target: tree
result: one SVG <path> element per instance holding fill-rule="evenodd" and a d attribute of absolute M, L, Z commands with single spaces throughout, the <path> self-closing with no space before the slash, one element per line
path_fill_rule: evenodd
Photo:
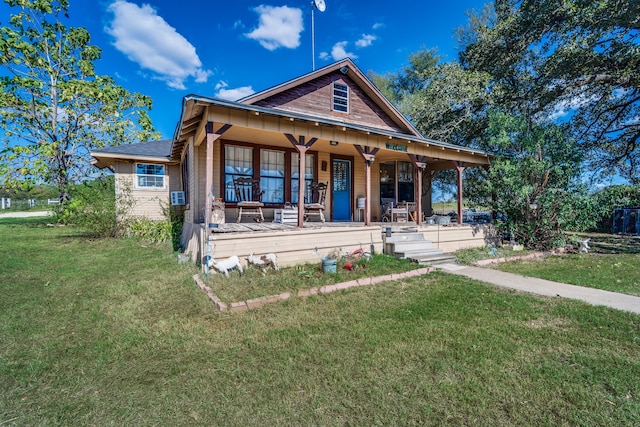
<path fill-rule="evenodd" d="M 521 111 L 526 108 L 529 116 L 539 121 L 560 118 L 571 123 L 575 137 L 585 152 L 591 168 L 609 173 L 617 172 L 636 184 L 640 181 L 640 76 L 637 71 L 640 67 L 640 2 L 635 0 L 496 0 L 493 14 L 488 8 L 473 16 L 467 29 L 459 33 L 463 49 L 459 57 L 464 69 L 490 73 L 493 81 L 492 89 L 498 103 L 508 109 L 517 105 Z"/>
<path fill-rule="evenodd" d="M 535 124 L 523 116 L 515 116 L 493 109 L 489 114 L 488 142 L 485 148 L 497 156 L 488 172 L 488 178 L 480 189 L 473 193 L 475 197 L 487 199 L 489 195 L 493 194 L 492 209 L 505 215 L 507 221 L 501 225 L 504 231 L 511 233 L 516 240 L 530 248 L 547 249 L 561 242 L 566 223 L 567 213 L 571 213 L 575 183 L 580 171 L 581 153 L 576 143 L 566 136 L 566 128 L 553 124 Z"/>
<path fill-rule="evenodd" d="M 489 102 L 488 86 L 490 75 L 486 73 L 463 70 L 456 61 L 442 63 L 435 49 L 424 49 L 410 55 L 408 66 L 398 72 L 380 76 L 373 75 L 374 82 L 426 138 L 445 141 L 467 146 L 472 145 L 480 133 L 477 120 L 478 116 L 486 107 Z"/>
<path fill-rule="evenodd" d="M 145 141 L 156 136 L 147 112 L 151 107 L 151 99 L 118 86 L 111 77 L 96 74 L 94 64 L 101 57 L 101 49 L 90 44 L 90 35 L 86 29 L 65 26 L 61 20 L 68 17 L 69 0 L 4 0 L 19 11 L 11 15 L 8 25 L 0 27 L 0 63 L 7 72 L 0 79 L 0 122 L 4 130 L 2 155 L 0 159 L 0 184 L 10 188 L 28 187 L 38 183 L 50 183 L 57 187 L 61 203 L 68 200 L 70 183 L 83 179 L 89 172 L 89 150 L 110 145 L 119 145 L 136 141 Z"/>

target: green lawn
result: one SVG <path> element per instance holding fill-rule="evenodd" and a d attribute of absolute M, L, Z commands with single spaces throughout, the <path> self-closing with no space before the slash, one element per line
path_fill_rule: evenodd
<path fill-rule="evenodd" d="M 568 254 L 570 255 L 547 257 L 542 260 L 528 261 L 516 261 L 499 264 L 497 268 L 504 271 L 566 283 L 633 295 L 640 296 L 640 254 L 618 254 L 614 255 L 594 254 Z"/>
<path fill-rule="evenodd" d="M 640 425 L 640 316 L 566 300 L 541 298 L 495 288 L 457 276 L 435 273 L 422 277 L 307 298 L 297 298 L 244 313 L 217 312 L 191 279 L 196 268 L 178 264 L 168 248 L 145 245 L 132 240 L 94 240 L 82 238 L 74 229 L 44 227 L 44 220 L 0 220 L 0 425 L 492 425 Z"/>

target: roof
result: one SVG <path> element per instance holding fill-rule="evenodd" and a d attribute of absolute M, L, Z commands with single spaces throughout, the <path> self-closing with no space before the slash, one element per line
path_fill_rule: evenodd
<path fill-rule="evenodd" d="M 301 85 L 322 76 L 339 70 L 342 74 L 347 75 L 353 81 L 401 128 L 405 129 L 406 132 L 418 137 L 422 137 L 421 133 L 412 124 L 383 94 L 361 71 L 350 58 L 346 58 L 301 76 L 238 100 L 239 103 L 246 104 L 254 104 L 271 96 Z"/>
<path fill-rule="evenodd" d="M 173 140 L 168 139 L 164 140 L 109 147 L 92 150 L 90 154 L 95 158 L 94 165 L 100 168 L 108 166 L 113 163 L 107 159 L 125 159 L 160 162 L 167 162 L 171 161 L 171 151 L 173 144 Z"/>

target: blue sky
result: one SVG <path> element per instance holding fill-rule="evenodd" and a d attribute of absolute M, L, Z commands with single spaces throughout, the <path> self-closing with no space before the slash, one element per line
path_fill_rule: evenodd
<path fill-rule="evenodd" d="M 66 25 L 87 28 L 92 36 L 91 43 L 103 49 L 102 59 L 96 64 L 98 73 L 113 76 L 119 84 L 130 90 L 151 96 L 153 100 L 151 115 L 154 124 L 164 138 L 172 138 L 179 117 L 182 97 L 190 93 L 234 100 L 312 71 L 312 0 L 236 0 L 232 1 L 210 0 L 72 0 Z M 455 0 L 444 2 L 422 0 L 367 1 L 361 0 L 341 1 L 325 0 L 326 11 L 315 10 L 315 67 L 319 68 L 348 56 L 365 72 L 383 73 L 397 71 L 407 64 L 409 55 L 423 48 L 436 48 L 449 61 L 457 56 L 454 29 L 467 23 L 467 10 L 483 8 L 485 1 Z M 11 9 L 2 2 L 0 6 L 0 21 L 5 24 Z"/>

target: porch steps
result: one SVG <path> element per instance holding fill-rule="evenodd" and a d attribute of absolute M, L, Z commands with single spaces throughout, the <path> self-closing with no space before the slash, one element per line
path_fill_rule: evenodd
<path fill-rule="evenodd" d="M 426 265 L 432 265 L 446 263 L 456 263 L 456 258 L 452 254 L 445 254 L 443 250 L 439 248 L 434 248 L 432 242 L 424 239 L 423 233 L 408 231 L 402 232 L 395 232 L 385 238 L 385 252 L 398 258 L 405 258 L 418 263 Z"/>

